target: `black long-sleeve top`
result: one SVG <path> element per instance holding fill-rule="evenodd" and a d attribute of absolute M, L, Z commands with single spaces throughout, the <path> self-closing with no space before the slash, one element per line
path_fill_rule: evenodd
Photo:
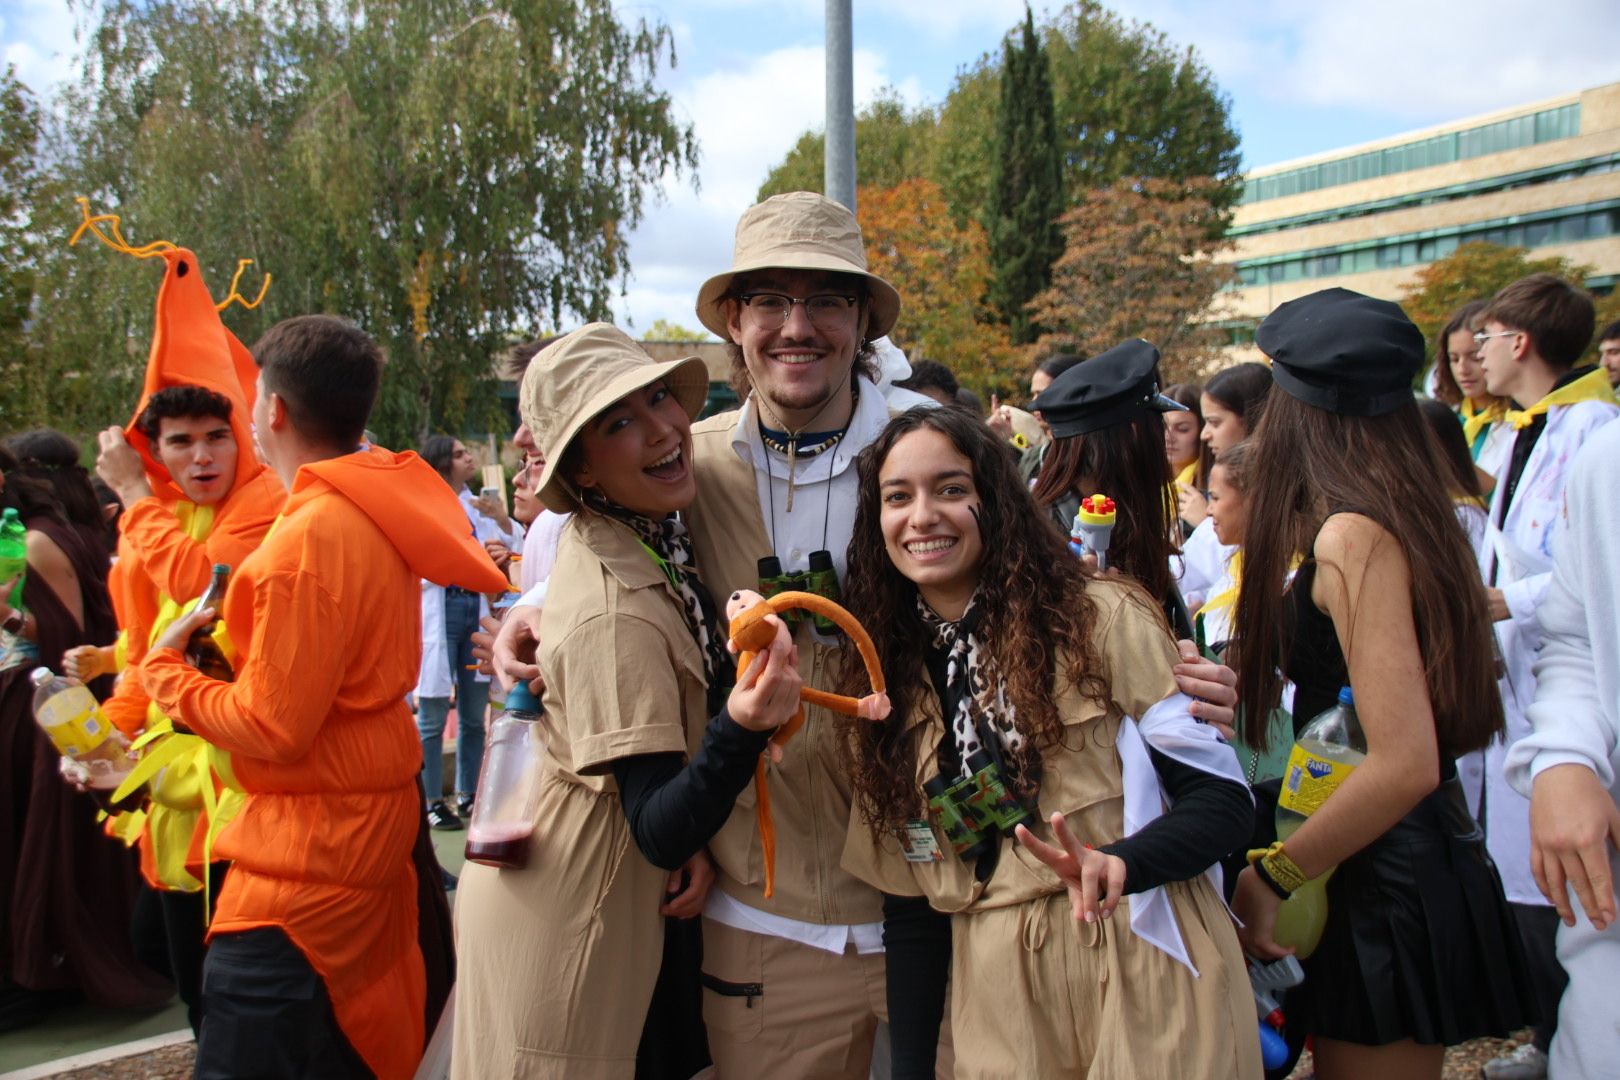
<path fill-rule="evenodd" d="M 637 755 L 613 761 L 612 770 L 621 796 L 621 804 L 637 847 L 652 864 L 666 870 L 676 870 L 701 849 L 726 821 L 737 797 L 753 776 L 756 764 L 771 732 L 755 732 L 739 726 L 723 708 L 708 724 L 701 745 L 689 762 L 678 752 Z"/>
<path fill-rule="evenodd" d="M 1217 860 L 1248 841 L 1252 829 L 1253 803 L 1246 785 L 1190 767 L 1150 747 L 1149 754 L 1172 806 L 1135 834 L 1097 849 L 1120 858 L 1126 865 L 1125 895 L 1139 893 L 1164 884 L 1196 877 Z M 929 1080 L 933 1075 L 951 956 L 950 916 L 932 910 L 925 898 L 884 895 L 884 940 L 886 949 L 887 1001 L 890 1012 L 893 1080 Z"/>

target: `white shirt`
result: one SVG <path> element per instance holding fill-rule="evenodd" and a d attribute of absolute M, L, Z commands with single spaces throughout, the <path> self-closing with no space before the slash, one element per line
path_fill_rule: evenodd
<path fill-rule="evenodd" d="M 516 551 L 521 550 L 525 533 L 522 525 L 509 518 L 509 530 L 503 532 L 495 520 L 481 513 L 475 506 L 478 496 L 464 487 L 458 494 L 458 498 L 467 514 L 477 540 L 481 543 L 496 541 L 503 543 L 509 550 Z"/>

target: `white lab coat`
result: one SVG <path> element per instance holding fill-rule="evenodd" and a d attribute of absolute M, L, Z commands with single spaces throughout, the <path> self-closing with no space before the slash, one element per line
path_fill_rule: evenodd
<path fill-rule="evenodd" d="M 1528 713 L 1535 732 L 1518 742 L 1508 754 L 1507 777 L 1517 789 L 1529 795 L 1534 777 L 1547 768 L 1573 763 L 1589 767 L 1620 805 L 1620 572 L 1620 503 L 1613 498 L 1613 467 L 1620 458 L 1620 424 L 1612 424 L 1596 434 L 1581 452 L 1570 477 L 1554 575 L 1541 611 L 1546 643 L 1535 665 L 1536 701 Z M 1598 931 L 1578 903 L 1576 926 L 1557 928 L 1557 956 L 1572 980 L 1559 1005 L 1557 1031 L 1551 1047 L 1551 1076 L 1620 1080 L 1620 1004 L 1612 994 L 1613 975 L 1620 970 L 1620 922 Z M 1620 856 L 1609 848 L 1610 880 L 1620 877 Z"/>
<path fill-rule="evenodd" d="M 1487 845 L 1501 875 L 1507 898 L 1514 903 L 1546 906 L 1529 866 L 1529 801 L 1506 781 L 1503 767 L 1510 747 L 1532 731 L 1526 714 L 1535 697 L 1536 684 L 1532 667 L 1543 640 L 1538 611 L 1550 585 L 1553 546 L 1561 529 L 1563 494 L 1574 458 L 1593 433 L 1620 414 L 1614 404 L 1588 401 L 1550 409 L 1545 428 L 1531 453 L 1501 529 L 1496 526 L 1511 464 L 1511 449 L 1503 456 L 1492 500 L 1486 538 L 1478 559 L 1484 581 L 1502 590 L 1511 617 L 1493 624 L 1507 671 L 1500 684 L 1506 721 L 1506 735 L 1484 750 L 1459 758 L 1458 766 L 1472 812 L 1481 817 L 1481 792 L 1484 796 L 1483 817 Z"/>
<path fill-rule="evenodd" d="M 422 651 L 418 683 L 412 694 L 416 697 L 450 698 L 455 681 L 451 668 L 446 637 L 444 609 L 445 588 L 423 578 L 421 600 Z M 474 536 L 480 541 L 499 540 L 512 551 L 522 551 L 525 530 L 514 520 L 509 531 L 503 533 L 493 520 L 478 512 L 474 506 L 475 496 L 463 488 L 458 497 L 467 515 Z M 490 611 L 487 598 L 480 598 L 480 617 L 489 615 Z M 479 673 L 475 676 L 478 682 L 489 682 L 489 676 Z"/>

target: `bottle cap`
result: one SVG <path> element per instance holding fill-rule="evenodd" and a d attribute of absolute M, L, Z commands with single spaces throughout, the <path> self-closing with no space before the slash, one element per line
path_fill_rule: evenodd
<path fill-rule="evenodd" d="M 229 574 L 231 567 L 227 564 L 220 563 L 213 565 L 212 572 L 214 575 Z"/>
<path fill-rule="evenodd" d="M 41 666 L 35 668 L 31 671 L 29 676 L 31 684 L 36 687 L 41 686 L 55 677 L 55 674 L 47 667 Z"/>
<path fill-rule="evenodd" d="M 508 691 L 506 702 L 506 712 L 527 712 L 536 713 L 540 711 L 540 704 L 526 682 L 519 682 Z"/>
<path fill-rule="evenodd" d="M 1339 691 L 1337 700 L 1341 705 L 1354 706 L 1354 699 L 1351 687 L 1345 686 Z"/>

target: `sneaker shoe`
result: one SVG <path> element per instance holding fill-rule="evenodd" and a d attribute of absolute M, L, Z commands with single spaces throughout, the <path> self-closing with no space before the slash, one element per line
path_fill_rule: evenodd
<path fill-rule="evenodd" d="M 470 794 L 458 794 L 456 801 L 457 809 L 462 817 L 470 817 L 473 808 L 474 800 L 474 795 Z"/>
<path fill-rule="evenodd" d="M 1525 1043 L 1504 1054 L 1493 1059 L 1481 1067 L 1481 1076 L 1487 1080 L 1544 1080 L 1548 1075 L 1548 1056 L 1532 1043 Z"/>
<path fill-rule="evenodd" d="M 434 829 L 445 831 L 455 831 L 463 829 L 463 823 L 460 817 L 441 799 L 433 803 L 428 807 L 427 816 L 430 826 Z"/>

